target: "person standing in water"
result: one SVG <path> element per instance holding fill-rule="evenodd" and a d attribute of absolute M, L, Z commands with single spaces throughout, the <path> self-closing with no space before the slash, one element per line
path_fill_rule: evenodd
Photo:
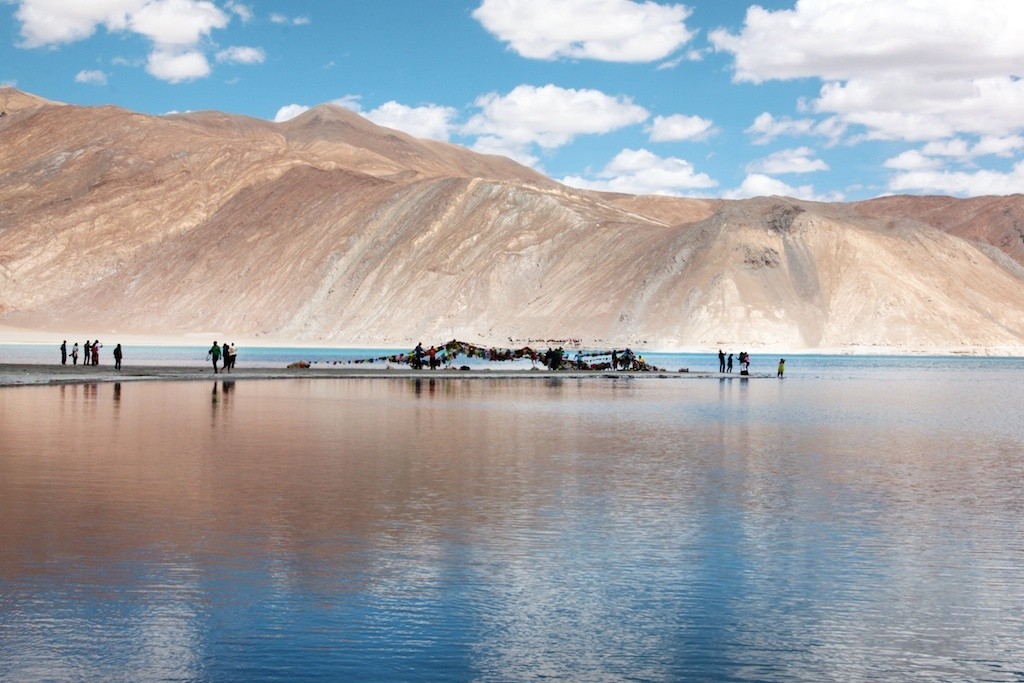
<path fill-rule="evenodd" d="M 720 349 L 718 353 L 719 365 L 719 372 L 723 374 L 726 370 L 726 357 L 724 352 Z"/>
<path fill-rule="evenodd" d="M 113 352 L 113 356 L 115 361 L 115 369 L 119 371 L 121 369 L 121 365 L 123 354 L 121 344 L 117 344 Z"/>
<path fill-rule="evenodd" d="M 729 373 L 733 373 L 734 363 L 734 355 L 730 352 L 727 359 L 726 371 Z"/>
<path fill-rule="evenodd" d="M 784 375 L 785 365 L 785 360 L 783 357 L 779 362 L 777 372 L 777 377 L 782 379 Z"/>
<path fill-rule="evenodd" d="M 218 363 L 221 357 L 221 348 L 215 339 L 211 348 L 208 352 L 208 358 L 212 358 L 213 370 L 216 375 L 218 372 Z"/>

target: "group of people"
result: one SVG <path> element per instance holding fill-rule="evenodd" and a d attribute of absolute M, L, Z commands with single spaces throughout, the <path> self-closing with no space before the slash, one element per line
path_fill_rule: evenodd
<path fill-rule="evenodd" d="M 103 347 L 98 339 L 91 342 L 87 339 L 82 346 L 83 353 L 82 355 L 83 365 L 99 365 L 99 349 Z M 61 364 L 66 366 L 69 356 L 73 365 L 78 365 L 79 353 L 79 344 L 75 342 L 69 352 L 67 345 L 67 341 L 63 340 L 60 347 L 61 357 Z M 123 356 L 123 352 L 121 344 L 117 344 L 113 352 L 113 356 L 115 361 L 115 369 L 120 370 Z"/>
<path fill-rule="evenodd" d="M 719 372 L 724 373 L 729 373 L 733 372 L 734 364 L 734 355 L 730 352 L 728 356 L 720 349 L 718 353 L 719 365 Z M 746 351 L 741 351 L 738 356 L 741 374 L 749 374 L 750 356 Z M 785 358 L 780 358 L 777 370 L 777 377 L 783 378 L 785 369 Z"/>
<path fill-rule="evenodd" d="M 222 347 L 215 339 L 208 353 L 207 359 L 212 359 L 213 370 L 216 375 L 219 371 L 218 364 L 221 364 L 220 370 L 229 372 L 234 368 L 237 352 L 235 344 L 225 342 Z"/>
<path fill-rule="evenodd" d="M 448 360 L 448 352 L 446 346 L 439 349 L 432 345 L 428 349 L 424 350 L 422 343 L 418 343 L 409 357 L 409 363 L 413 369 L 423 369 L 425 364 L 432 370 L 436 369 Z"/>
<path fill-rule="evenodd" d="M 719 372 L 724 373 L 732 373 L 734 368 L 734 354 L 729 352 L 728 356 L 720 349 L 718 353 L 719 365 Z M 737 359 L 740 364 L 740 374 L 748 374 L 750 362 L 750 356 L 746 351 L 741 351 L 738 355 Z"/>

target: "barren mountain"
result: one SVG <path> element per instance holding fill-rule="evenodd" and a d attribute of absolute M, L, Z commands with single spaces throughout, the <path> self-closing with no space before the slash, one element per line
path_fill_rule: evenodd
<path fill-rule="evenodd" d="M 112 107 L 85 108 L 52 103 L 7 88 L 0 93 L 0 325 L 52 335 L 213 335 L 241 340 L 395 346 L 452 339 L 507 345 L 547 339 L 577 339 L 590 346 L 645 345 L 655 348 L 850 349 L 1016 352 L 1024 351 L 1024 250 L 1020 223 L 1022 196 L 971 199 L 894 197 L 853 204 L 819 204 L 778 197 L 733 201 L 614 195 L 570 189 L 511 161 L 381 128 L 344 109 L 324 105 L 282 124 L 211 112 L 151 117 Z"/>

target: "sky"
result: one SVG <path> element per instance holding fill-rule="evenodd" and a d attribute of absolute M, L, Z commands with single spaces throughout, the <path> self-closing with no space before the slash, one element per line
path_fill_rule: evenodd
<path fill-rule="evenodd" d="M 757 4 L 734 0 L 696 0 L 688 3 L 615 0 L 0 0 L 0 84 L 73 105 L 116 105 L 151 115 L 211 109 L 279 122 L 324 102 L 345 106 L 383 126 L 512 158 L 570 186 L 631 193 L 721 198 L 779 195 L 822 201 L 855 201 L 889 194 L 1004 195 L 1024 190 L 1024 2 L 1013 0 L 770 0 Z"/>

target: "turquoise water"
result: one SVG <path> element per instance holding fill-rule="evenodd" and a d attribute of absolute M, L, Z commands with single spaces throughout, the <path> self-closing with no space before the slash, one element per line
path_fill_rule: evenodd
<path fill-rule="evenodd" d="M 873 359 L 794 367 L 788 379 L 386 380 L 351 379 L 107 384 L 0 389 L 0 680 L 624 680 L 807 681 L 834 680 L 1022 680 L 1024 670 L 1024 362 L 980 359 Z"/>

